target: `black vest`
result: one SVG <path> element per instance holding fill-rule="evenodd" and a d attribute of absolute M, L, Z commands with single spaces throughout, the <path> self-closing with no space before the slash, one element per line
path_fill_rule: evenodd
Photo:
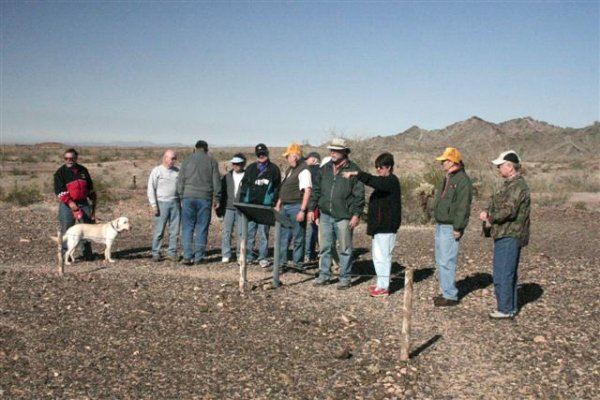
<path fill-rule="evenodd" d="M 298 165 L 294 168 L 290 168 L 286 171 L 285 176 L 281 184 L 280 193 L 281 204 L 294 204 L 301 203 L 303 198 L 304 190 L 299 190 L 299 174 L 308 168 L 304 161 L 300 161 Z"/>

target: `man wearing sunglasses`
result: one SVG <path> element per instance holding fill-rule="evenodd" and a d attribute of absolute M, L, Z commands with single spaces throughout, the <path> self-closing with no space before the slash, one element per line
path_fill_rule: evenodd
<path fill-rule="evenodd" d="M 94 219 L 94 210 L 96 199 L 96 194 L 94 190 L 92 179 L 87 169 L 83 166 L 77 163 L 78 155 L 77 151 L 72 148 L 65 151 L 64 156 L 64 164 L 54 173 L 54 185 L 55 193 L 59 201 L 59 205 L 58 216 L 61 232 L 64 235 L 67 230 L 77 222 L 89 223 L 93 223 Z M 91 243 L 86 241 L 84 244 L 84 260 L 93 260 Z M 63 244 L 63 255 L 66 250 L 66 241 Z"/>

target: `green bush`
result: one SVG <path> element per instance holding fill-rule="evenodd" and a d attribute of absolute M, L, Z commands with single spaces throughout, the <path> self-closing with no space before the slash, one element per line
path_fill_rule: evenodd
<path fill-rule="evenodd" d="M 17 205 L 21 206 L 25 206 L 36 203 L 42 201 L 42 195 L 39 189 L 35 186 L 31 186 L 19 187 L 16 181 L 13 189 L 9 192 L 3 197 L 6 202 Z"/>

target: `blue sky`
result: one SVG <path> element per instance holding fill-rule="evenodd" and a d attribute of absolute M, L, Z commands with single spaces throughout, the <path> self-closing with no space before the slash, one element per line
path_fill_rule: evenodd
<path fill-rule="evenodd" d="M 158 144 L 176 142 L 190 145 L 203 138 L 212 146 L 254 144 L 258 142 L 282 146 L 292 142 L 324 143 L 333 134 L 356 138 L 396 134 L 414 125 L 434 130 L 475 115 L 495 123 L 527 115 L 559 126 L 582 127 L 600 119 L 600 80 L 599 1 L 564 2 L 340 2 L 49 2 L 1 1 L 1 94 L 1 143 L 53 141 L 71 142 L 150 141 Z"/>

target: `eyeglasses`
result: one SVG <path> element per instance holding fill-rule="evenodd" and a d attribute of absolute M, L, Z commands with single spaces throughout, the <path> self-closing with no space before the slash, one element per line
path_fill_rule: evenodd
<path fill-rule="evenodd" d="M 64 157 L 64 160 L 69 161 L 75 160 L 74 159 L 74 157 Z"/>

